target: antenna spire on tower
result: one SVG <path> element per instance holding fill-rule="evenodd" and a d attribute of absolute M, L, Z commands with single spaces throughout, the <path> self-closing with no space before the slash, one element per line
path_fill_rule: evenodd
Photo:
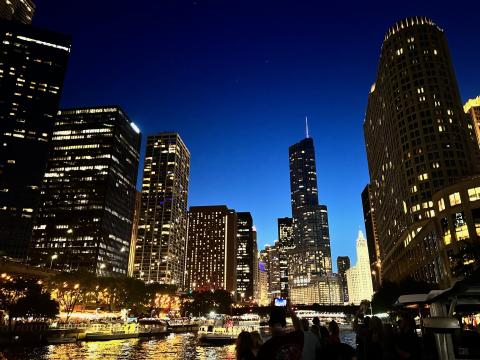
<path fill-rule="evenodd" d="M 309 138 L 309 133 L 308 122 L 308 118 L 306 115 L 305 119 L 306 131 L 306 138 Z"/>

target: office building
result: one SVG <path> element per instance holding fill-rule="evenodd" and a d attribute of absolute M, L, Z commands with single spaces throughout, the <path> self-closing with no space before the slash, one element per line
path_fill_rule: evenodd
<path fill-rule="evenodd" d="M 276 241 L 274 246 L 268 245 L 265 247 L 266 259 L 265 264 L 266 262 L 268 270 L 269 278 L 268 276 L 269 284 L 269 295 L 270 299 L 281 298 L 281 280 L 280 259 L 279 252 L 278 241 Z"/>
<path fill-rule="evenodd" d="M 371 301 L 373 294 L 373 290 L 368 249 L 367 241 L 364 237 L 362 232 L 359 231 L 356 243 L 356 248 L 357 260 L 355 265 L 346 270 L 347 286 L 348 290 L 349 302 L 358 305 L 364 300 Z"/>
<path fill-rule="evenodd" d="M 67 63 L 70 53 L 71 40 L 68 36 L 12 22 L 0 20 L 0 186 L 0 255 L 21 259 L 25 259 L 31 238 L 34 217 L 39 204 L 40 190 L 47 160 L 49 143 L 60 99 Z"/>
<path fill-rule="evenodd" d="M 310 282 L 294 287 L 290 289 L 290 299 L 293 304 L 297 304 L 310 305 L 314 304 L 327 305 L 344 305 L 342 282 L 340 277 L 336 274 L 323 275 L 325 276 L 316 275 L 312 275 L 312 278 Z"/>
<path fill-rule="evenodd" d="M 261 261 L 258 262 L 259 267 L 258 272 L 258 289 L 257 302 L 259 306 L 267 306 L 270 304 L 268 280 L 268 270 L 265 263 Z"/>
<path fill-rule="evenodd" d="M 142 185 L 142 195 L 137 236 L 134 271 L 134 276 L 148 283 L 153 282 L 175 285 L 181 288 L 184 283 L 185 259 L 188 220 L 187 215 L 187 203 L 190 168 L 190 153 L 178 133 L 161 133 L 156 135 L 149 136 L 147 140 Z"/>
<path fill-rule="evenodd" d="M 374 211 L 373 205 L 371 188 L 368 183 L 361 194 L 365 228 L 369 254 L 369 258 L 371 263 L 371 271 L 374 290 L 377 290 L 381 284 L 381 261 L 379 243 L 376 228 L 375 209 Z"/>
<path fill-rule="evenodd" d="M 35 3 L 31 0 L 0 0 L 0 19 L 4 19 L 21 23 L 26 24 L 31 24 L 32 20 L 35 10 Z"/>
<path fill-rule="evenodd" d="M 332 270 L 327 208 L 325 205 L 319 205 L 318 198 L 315 153 L 313 139 L 309 137 L 307 132 L 307 137 L 289 148 L 291 197 L 293 224 L 293 248 L 289 252 L 289 290 L 295 286 L 303 286 L 307 284 L 313 279 L 312 275 L 324 275 L 331 274 Z"/>
<path fill-rule="evenodd" d="M 128 263 L 134 211 L 141 136 L 139 130 L 120 108 L 111 106 L 59 110 L 55 123 L 47 167 L 41 190 L 41 203 L 35 220 L 31 253 L 31 260 L 33 264 L 69 271 L 83 268 L 102 276 L 127 275 Z"/>
<path fill-rule="evenodd" d="M 219 289 L 236 292 L 237 288 L 236 260 L 237 220 L 237 214 L 225 206 L 191 206 L 188 215 L 188 236 L 186 270 L 186 290 L 205 291 Z"/>
<path fill-rule="evenodd" d="M 337 259 L 337 266 L 338 276 L 340 277 L 342 285 L 343 297 L 343 302 L 348 303 L 349 303 L 348 288 L 346 273 L 346 272 L 350 267 L 350 258 L 347 256 L 338 256 Z"/>
<path fill-rule="evenodd" d="M 435 284 L 444 282 L 448 265 L 444 263 L 438 251 L 439 245 L 424 247 L 422 252 L 412 251 L 420 246 L 426 238 L 418 234 L 437 213 L 438 209 L 433 200 L 433 195 L 478 171 L 478 146 L 472 138 L 472 125 L 465 115 L 444 31 L 429 19 L 424 17 L 412 17 L 398 22 L 387 31 L 381 50 L 376 82 L 371 86 L 364 125 L 364 131 L 370 177 L 372 206 L 375 211 L 376 227 L 380 250 L 382 279 L 397 281 L 409 276 Z M 439 240 L 430 238 L 431 243 Z"/>
<path fill-rule="evenodd" d="M 277 219 L 278 231 L 278 247 L 280 267 L 280 294 L 282 298 L 288 298 L 288 281 L 289 267 L 288 256 L 290 251 L 294 249 L 293 240 L 293 222 L 292 218 L 286 217 Z"/>
<path fill-rule="evenodd" d="M 248 301 L 253 300 L 256 281 L 255 277 L 257 274 L 256 266 L 258 266 L 257 254 L 256 233 L 253 224 L 253 220 L 251 214 L 248 212 L 237 212 L 237 235 L 236 244 L 237 248 L 236 253 L 237 294 L 241 300 Z"/>

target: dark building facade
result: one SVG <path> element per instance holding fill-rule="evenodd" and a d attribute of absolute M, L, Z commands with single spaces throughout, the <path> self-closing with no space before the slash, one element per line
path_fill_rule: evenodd
<path fill-rule="evenodd" d="M 204 291 L 222 289 L 231 292 L 237 292 L 236 256 L 237 226 L 237 214 L 225 206 L 194 206 L 189 208 L 188 217 L 188 233 L 186 267 L 186 289 Z"/>
<path fill-rule="evenodd" d="M 432 252 L 420 258 L 408 259 L 400 255 L 410 247 L 415 247 L 422 241 L 417 235 L 428 220 L 436 216 L 433 194 L 478 171 L 477 155 L 471 134 L 471 124 L 466 118 L 460 98 L 457 82 L 444 32 L 427 17 L 413 17 L 398 22 L 388 30 L 382 45 L 376 81 L 370 91 L 364 125 L 364 129 L 373 205 L 375 212 L 382 265 L 382 279 L 397 280 L 415 273 L 424 274 L 422 280 L 440 284 L 443 276 L 437 246 L 425 248 Z"/>
<path fill-rule="evenodd" d="M 67 64 L 70 52 L 71 41 L 68 36 L 12 22 L 0 20 L 0 195 L 0 254 L 20 259 L 25 258 L 31 238 L 33 221 L 39 203 L 40 189 L 45 171 L 48 153 L 48 145 L 57 112 Z"/>
<path fill-rule="evenodd" d="M 372 279 L 373 288 L 376 290 L 381 286 L 381 262 L 379 244 L 376 229 L 376 225 L 375 212 L 373 206 L 371 189 L 368 183 L 361 194 L 365 228 L 368 247 L 369 257 L 371 265 Z"/>
<path fill-rule="evenodd" d="M 140 214 L 142 199 L 142 193 L 138 191 L 136 193 L 134 211 L 132 225 L 132 229 L 130 246 L 128 266 L 128 276 L 133 278 L 135 260 L 135 256 L 137 239 Z"/>
<path fill-rule="evenodd" d="M 288 255 L 291 250 L 294 249 L 293 236 L 293 219 L 288 217 L 283 218 L 278 218 L 277 221 L 278 229 L 278 252 L 279 256 L 280 276 L 280 296 L 283 298 L 287 298 L 289 294 L 288 291 L 288 280 L 289 270 Z"/>
<path fill-rule="evenodd" d="M 350 258 L 347 256 L 338 256 L 337 259 L 337 268 L 338 274 L 341 280 L 343 296 L 343 302 L 348 303 L 349 301 L 348 289 L 346 271 L 351 268 L 350 267 Z"/>
<path fill-rule="evenodd" d="M 318 204 L 318 196 L 315 154 L 313 139 L 308 137 L 289 148 L 291 196 L 293 225 L 293 249 L 289 251 L 289 284 L 302 285 L 309 282 L 312 274 L 329 275 L 332 271 L 330 242 L 328 225 L 327 206 Z"/>
<path fill-rule="evenodd" d="M 247 212 L 237 212 L 237 233 L 236 246 L 237 246 L 236 255 L 237 293 L 243 301 L 252 300 L 255 294 L 256 278 L 256 267 L 258 263 L 257 256 L 256 231 L 254 229 L 251 213 Z"/>
<path fill-rule="evenodd" d="M 67 271 L 83 268 L 102 276 L 127 275 L 129 254 L 136 193 L 136 186 L 141 138 L 139 130 L 119 107 L 111 106 L 60 110 L 57 116 L 52 137 L 48 163 L 41 190 L 41 204 L 35 220 L 31 250 L 31 263 Z"/>
<path fill-rule="evenodd" d="M 142 187 L 142 198 L 136 248 L 134 271 L 134 276 L 146 282 L 155 282 L 176 285 L 181 288 L 184 283 L 185 259 L 188 220 L 187 215 L 187 206 L 190 169 L 190 153 L 178 133 L 161 133 L 148 137 L 147 142 Z"/>
<path fill-rule="evenodd" d="M 14 21 L 25 24 L 31 24 L 32 20 L 35 10 L 35 3 L 31 0 L 0 0 L 0 18 L 3 19 Z"/>

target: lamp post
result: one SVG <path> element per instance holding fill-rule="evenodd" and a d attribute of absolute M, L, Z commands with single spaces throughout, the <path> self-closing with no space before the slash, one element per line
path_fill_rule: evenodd
<path fill-rule="evenodd" d="M 51 269 L 53 264 L 53 260 L 57 259 L 58 257 L 58 255 L 57 254 L 53 254 L 51 257 L 50 268 Z"/>

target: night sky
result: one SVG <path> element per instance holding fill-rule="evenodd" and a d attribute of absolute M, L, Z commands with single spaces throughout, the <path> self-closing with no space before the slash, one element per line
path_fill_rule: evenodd
<path fill-rule="evenodd" d="M 374 82 L 381 44 L 387 28 L 404 17 L 415 15 L 428 16 L 446 31 L 463 100 L 480 95 L 480 2 L 430 2 L 384 2 L 370 6 L 358 1 L 353 2 L 232 0 L 202 1 L 159 0 L 141 1 L 84 0 L 80 1 L 39 0 L 33 24 L 73 35 L 73 46 L 62 99 L 63 107 L 119 104 L 141 129 L 144 136 L 163 131 L 178 131 L 191 152 L 190 205 L 224 204 L 238 211 L 251 211 L 258 232 L 259 248 L 276 240 L 276 217 L 291 216 L 289 185 L 288 146 L 304 138 L 304 118 L 308 115 L 311 135 L 315 140 L 320 203 L 328 205 L 333 261 L 339 255 L 348 255 L 355 260 L 355 238 L 363 223 L 360 194 L 369 179 L 362 127 L 370 86 Z"/>

